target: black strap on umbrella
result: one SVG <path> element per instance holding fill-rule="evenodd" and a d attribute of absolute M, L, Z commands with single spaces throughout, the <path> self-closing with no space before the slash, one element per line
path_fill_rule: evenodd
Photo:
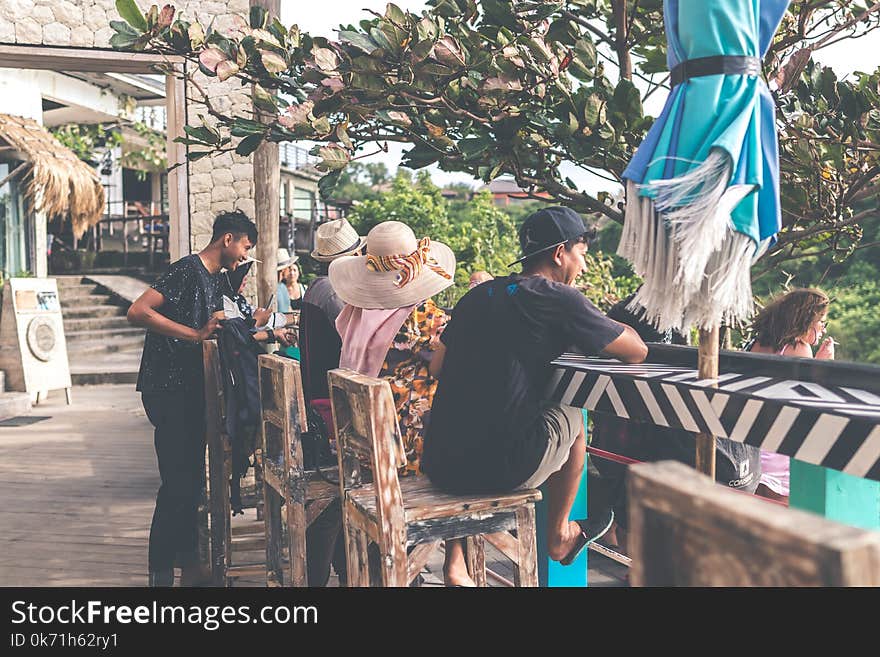
<path fill-rule="evenodd" d="M 671 70 L 671 83 L 673 87 L 692 78 L 713 75 L 761 75 L 761 59 L 757 57 L 745 56 L 719 55 L 692 59 L 682 62 Z"/>

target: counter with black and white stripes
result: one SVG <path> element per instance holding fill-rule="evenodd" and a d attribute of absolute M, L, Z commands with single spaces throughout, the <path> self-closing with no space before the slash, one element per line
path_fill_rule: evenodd
<path fill-rule="evenodd" d="M 874 480 L 880 480 L 880 393 L 847 384 L 847 376 L 837 376 L 834 383 L 731 372 L 720 374 L 717 380 L 699 380 L 697 370 L 690 367 L 653 362 L 627 366 L 616 360 L 589 358 L 574 354 L 565 354 L 553 363 L 555 369 L 547 394 L 550 401 L 612 414 L 634 421 L 704 433 L 741 442 L 814 464 Z"/>

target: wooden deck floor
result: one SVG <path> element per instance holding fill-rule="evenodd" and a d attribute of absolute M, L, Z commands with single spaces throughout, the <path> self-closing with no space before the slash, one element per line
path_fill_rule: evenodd
<path fill-rule="evenodd" d="M 66 406 L 63 391 L 54 392 L 32 411 L 32 418 L 47 418 L 24 426 L 0 426 L 0 496 L 5 502 L 0 508 L 0 586 L 145 586 L 147 579 L 146 563 L 149 528 L 159 479 L 152 439 L 152 427 L 144 415 L 139 396 L 131 385 L 80 386 L 74 389 L 73 406 Z M 591 553 L 589 579 L 592 586 L 622 586 L 625 568 Z M 428 587 L 442 585 L 442 554 L 436 553 L 424 575 Z M 507 579 L 513 578 L 509 566 L 488 554 L 488 566 Z M 255 525 L 253 513 L 235 518 L 234 527 Z M 258 579 L 238 582 L 242 586 L 263 586 Z M 260 558 L 259 553 L 245 555 L 247 561 Z"/>

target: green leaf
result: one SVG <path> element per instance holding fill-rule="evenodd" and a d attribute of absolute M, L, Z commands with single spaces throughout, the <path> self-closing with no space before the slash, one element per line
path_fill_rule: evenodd
<path fill-rule="evenodd" d="M 130 25 L 142 33 L 148 31 L 148 27 L 146 19 L 134 0 L 116 0 L 116 9 L 120 16 Z"/>
<path fill-rule="evenodd" d="M 318 150 L 318 154 L 321 158 L 321 162 L 316 166 L 321 170 L 339 170 L 345 168 L 350 161 L 351 156 L 347 150 L 335 144 L 331 143 L 321 147 Z"/>
<path fill-rule="evenodd" d="M 332 171 L 323 176 L 318 182 L 318 187 L 320 195 L 323 200 L 328 200 L 333 190 L 334 190 L 338 183 L 342 174 L 342 170 Z"/>
<path fill-rule="evenodd" d="M 266 125 L 257 121 L 236 117 L 231 128 L 231 135 L 239 137 L 245 137 L 253 135 L 258 135 L 262 136 L 266 130 Z"/>
<path fill-rule="evenodd" d="M 241 140 L 235 150 L 236 154 L 247 157 L 252 154 L 260 145 L 264 139 L 262 134 L 254 134 L 248 136 Z"/>
<path fill-rule="evenodd" d="M 356 31 L 343 30 L 338 33 L 340 41 L 347 43 L 369 55 L 380 47 L 367 35 Z"/>
<path fill-rule="evenodd" d="M 401 161 L 402 166 L 413 169 L 417 169 L 425 167 L 437 161 L 442 154 L 432 148 L 424 146 L 417 146 L 403 154 Z"/>
<path fill-rule="evenodd" d="M 254 85 L 253 98 L 254 105 L 259 109 L 266 112 L 274 114 L 277 110 L 275 97 L 261 86 L 257 84 L 258 85 Z"/>
<path fill-rule="evenodd" d="M 116 33 L 111 37 L 109 42 L 111 47 L 118 50 L 126 50 L 130 49 L 140 40 L 140 36 L 121 33 Z"/>
<path fill-rule="evenodd" d="M 287 64 L 281 56 L 274 52 L 263 49 L 259 50 L 261 63 L 268 73 L 279 73 L 287 69 Z"/>
<path fill-rule="evenodd" d="M 265 8 L 257 5 L 251 5 L 249 13 L 249 17 L 250 27 L 256 29 L 264 29 L 265 27 L 268 14 Z"/>
<path fill-rule="evenodd" d="M 388 3 L 386 9 L 385 17 L 399 26 L 404 28 L 406 25 L 406 17 L 403 11 L 396 5 L 392 3 Z"/>
<path fill-rule="evenodd" d="M 216 132 L 207 127 L 203 126 L 197 127 L 186 125 L 184 127 L 184 132 L 194 140 L 205 144 L 214 145 L 218 144 L 218 136 Z"/>
<path fill-rule="evenodd" d="M 494 142 L 492 138 L 487 136 L 463 139 L 458 142 L 458 147 L 464 156 L 470 159 L 478 156 L 493 146 Z"/>

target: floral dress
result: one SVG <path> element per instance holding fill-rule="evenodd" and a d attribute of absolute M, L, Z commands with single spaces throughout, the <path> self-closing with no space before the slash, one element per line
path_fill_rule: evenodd
<path fill-rule="evenodd" d="M 424 430 L 427 424 L 438 381 L 430 375 L 428 367 L 439 344 L 439 337 L 450 317 L 429 298 L 413 310 L 397 333 L 387 354 L 378 377 L 390 382 L 407 459 L 402 475 L 420 474 L 420 459 L 422 452 Z"/>

